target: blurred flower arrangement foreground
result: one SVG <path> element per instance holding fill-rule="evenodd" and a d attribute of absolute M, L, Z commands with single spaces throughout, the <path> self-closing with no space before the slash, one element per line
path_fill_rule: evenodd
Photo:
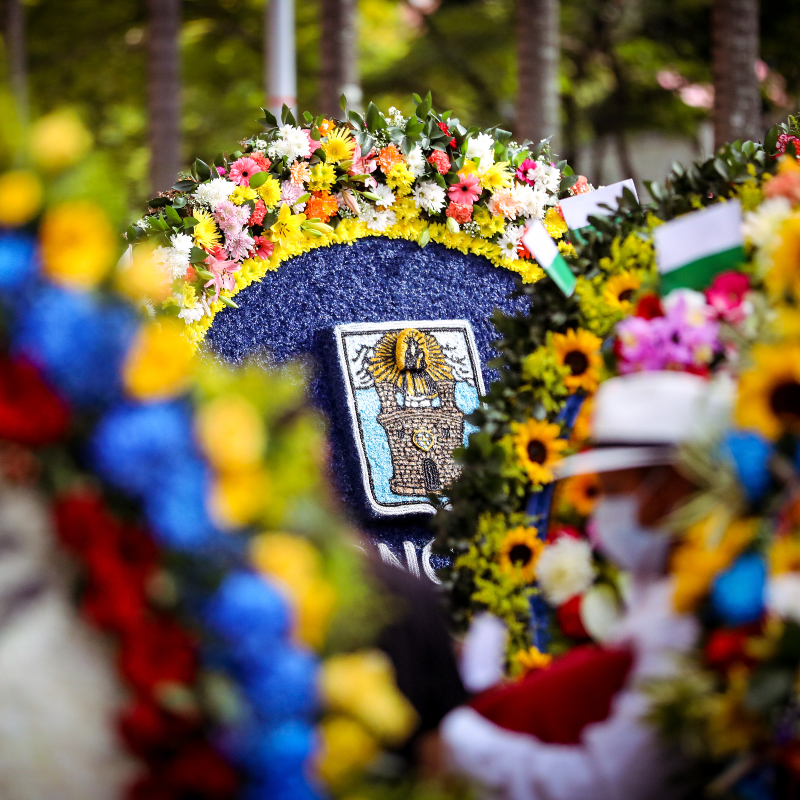
<path fill-rule="evenodd" d="M 88 138 L 77 120 L 61 112 L 42 118 L 25 137 L 14 124 L 9 100 L 0 95 L 0 292 L 3 334 L 0 365 L 0 516 L 30 540 L 32 526 L 43 535 L 31 561 L 39 568 L 54 553 L 51 530 L 69 561 L 47 585 L 64 635 L 32 616 L 26 629 L 53 674 L 37 676 L 23 650 L 16 672 L 4 668 L 0 694 L 16 709 L 19 725 L 12 736 L 0 732 L 4 749 L 17 755 L 3 775 L 22 796 L 40 796 L 58 786 L 65 797 L 125 795 L 132 798 L 279 798 L 379 796 L 392 787 L 403 796 L 441 796 L 399 774 L 384 749 L 403 743 L 416 726 L 415 712 L 396 687 L 387 657 L 370 646 L 385 615 L 380 593 L 365 574 L 363 559 L 329 499 L 321 462 L 323 423 L 304 402 L 304 373 L 295 365 L 271 373 L 248 365 L 235 369 L 197 359 L 180 319 L 152 319 L 148 302 L 164 285 L 159 261 L 141 258 L 115 267 L 124 243 L 115 234 L 120 205 L 109 166 L 89 148 Z M 29 585 L 3 572 L 4 590 L 32 598 Z M 35 754 L 43 749 L 58 756 L 46 765 Z M 76 591 L 81 620 L 75 618 L 72 599 Z"/>

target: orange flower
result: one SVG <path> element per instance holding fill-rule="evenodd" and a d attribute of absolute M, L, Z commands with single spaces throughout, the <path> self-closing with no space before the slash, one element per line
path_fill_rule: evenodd
<path fill-rule="evenodd" d="M 394 144 L 390 144 L 379 151 L 377 158 L 377 162 L 384 174 L 388 174 L 391 169 L 394 165 L 403 161 L 402 157 L 396 146 Z"/>
<path fill-rule="evenodd" d="M 327 223 L 331 217 L 338 213 L 338 205 L 336 199 L 328 192 L 321 191 L 313 194 L 306 207 L 305 212 L 307 219 L 313 219 L 318 218 L 322 223 Z"/>
<path fill-rule="evenodd" d="M 309 167 L 307 163 L 302 161 L 297 161 L 290 166 L 291 182 L 295 184 L 302 184 L 308 181 L 311 177 Z"/>
<path fill-rule="evenodd" d="M 327 136 L 335 127 L 335 121 L 327 119 L 323 119 L 318 126 L 321 137 Z"/>

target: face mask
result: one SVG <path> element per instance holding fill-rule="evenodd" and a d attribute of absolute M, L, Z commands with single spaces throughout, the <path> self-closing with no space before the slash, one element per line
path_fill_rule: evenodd
<path fill-rule="evenodd" d="M 594 510 L 593 517 L 595 535 L 604 554 L 621 568 L 634 574 L 653 575 L 661 573 L 665 566 L 671 539 L 670 533 L 660 528 L 642 526 L 638 520 L 638 515 L 640 500 L 634 493 L 601 497 Z"/>

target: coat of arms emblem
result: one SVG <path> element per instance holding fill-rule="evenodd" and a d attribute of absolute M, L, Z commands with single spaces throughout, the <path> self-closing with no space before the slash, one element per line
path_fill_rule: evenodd
<path fill-rule="evenodd" d="M 484 391 L 478 357 L 469 323 L 464 320 L 343 324 L 335 329 L 353 428 L 360 457 L 364 486 L 370 505 L 378 515 L 391 515 L 434 511 L 428 499 L 428 493 L 443 494 L 448 484 L 458 476 L 459 468 L 452 456 L 453 449 L 466 445 L 467 436 L 475 429 L 464 417 L 475 410 Z"/>

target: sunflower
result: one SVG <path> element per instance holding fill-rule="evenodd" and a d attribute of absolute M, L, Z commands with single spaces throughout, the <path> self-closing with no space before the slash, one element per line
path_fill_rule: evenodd
<path fill-rule="evenodd" d="M 736 408 L 736 420 L 741 426 L 759 430 L 769 438 L 776 439 L 784 431 L 800 433 L 800 344 L 773 346 L 761 344 L 753 347 L 752 354 L 754 362 L 752 367 L 741 375 Z"/>
<path fill-rule="evenodd" d="M 771 253 L 771 265 L 765 276 L 765 284 L 772 296 L 778 298 L 789 292 L 796 296 L 800 295 L 800 214 L 794 214 L 783 222 L 778 231 L 777 244 Z"/>
<path fill-rule="evenodd" d="M 328 136 L 326 140 L 322 145 L 322 149 L 325 154 L 327 163 L 335 164 L 345 160 L 352 159 L 355 146 L 355 143 L 349 130 L 345 128 L 335 128 Z"/>
<path fill-rule="evenodd" d="M 589 516 L 593 510 L 601 491 L 600 483 L 597 474 L 587 474 L 573 477 L 566 481 L 563 490 L 563 498 L 570 505 L 582 516 Z"/>
<path fill-rule="evenodd" d="M 565 384 L 569 390 L 574 391 L 581 389 L 590 394 L 597 388 L 599 382 L 601 358 L 600 353 L 601 339 L 587 331 L 571 329 L 565 334 L 553 334 L 553 346 L 557 359 L 561 365 L 568 367 L 572 373 L 564 379 Z"/>
<path fill-rule="evenodd" d="M 204 250 L 209 251 L 220 244 L 221 238 L 220 232 L 212 215 L 204 209 L 200 208 L 195 208 L 192 212 L 192 217 L 198 221 L 192 230 L 193 237 L 196 245 Z"/>
<path fill-rule="evenodd" d="M 636 292 L 641 286 L 641 278 L 631 271 L 624 271 L 608 280 L 603 296 L 605 303 L 615 309 L 626 312 L 632 307 L 632 300 Z"/>
<path fill-rule="evenodd" d="M 501 542 L 498 555 L 500 570 L 524 583 L 530 583 L 534 580 L 536 563 L 544 548 L 544 543 L 538 536 L 538 530 L 533 527 L 518 527 L 507 532 Z"/>
<path fill-rule="evenodd" d="M 553 423 L 541 422 L 532 419 L 522 424 L 514 423 L 512 439 L 516 453 L 518 462 L 526 472 L 532 484 L 543 484 L 552 482 L 554 478 L 552 467 L 559 460 L 561 451 L 567 446 L 567 442 L 559 437 L 560 429 L 558 425 Z"/>

